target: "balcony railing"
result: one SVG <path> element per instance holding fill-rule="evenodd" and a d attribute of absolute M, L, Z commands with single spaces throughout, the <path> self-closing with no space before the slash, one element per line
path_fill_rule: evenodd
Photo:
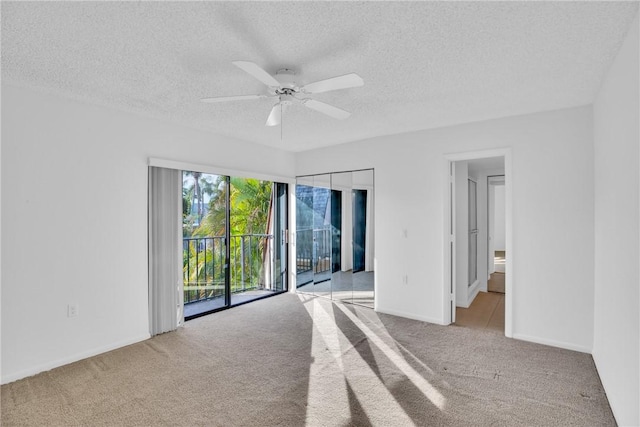
<path fill-rule="evenodd" d="M 332 246 L 331 245 L 331 229 L 328 227 L 318 229 L 298 229 L 296 232 L 296 242 L 297 274 L 301 274 L 310 271 L 317 273 L 328 271 L 331 267 L 330 263 Z"/>
<path fill-rule="evenodd" d="M 225 271 L 226 249 L 224 235 L 213 237 L 195 237 L 183 239 L 183 270 L 184 304 L 225 296 Z M 230 248 L 229 271 L 231 293 L 237 293 L 260 289 L 272 289 L 274 280 L 272 271 L 273 235 L 269 234 L 245 234 L 230 236 Z"/>

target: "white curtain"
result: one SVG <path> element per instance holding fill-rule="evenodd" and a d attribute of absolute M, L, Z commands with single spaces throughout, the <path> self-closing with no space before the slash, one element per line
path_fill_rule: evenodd
<path fill-rule="evenodd" d="M 150 332 L 152 336 L 174 330 L 184 322 L 183 307 L 182 255 L 182 172 L 178 170 L 155 167 L 149 167 L 148 237 L 149 249 L 149 316 Z"/>

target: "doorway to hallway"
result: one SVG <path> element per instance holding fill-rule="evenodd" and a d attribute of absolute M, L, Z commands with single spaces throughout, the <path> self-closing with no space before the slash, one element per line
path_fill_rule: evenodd
<path fill-rule="evenodd" d="M 505 287 L 506 265 L 504 200 L 504 175 L 487 177 L 487 228 L 488 232 L 487 247 L 487 269 L 489 273 L 486 292 L 480 291 L 468 308 L 457 307 L 455 324 L 460 326 L 504 333 L 505 327 Z"/>
<path fill-rule="evenodd" d="M 476 329 L 481 329 L 494 331 L 504 333 L 505 321 L 505 293 L 490 292 L 480 292 L 468 308 L 456 307 L 456 325 Z"/>
<path fill-rule="evenodd" d="M 447 156 L 447 201 L 448 213 L 445 225 L 446 240 L 445 253 L 447 261 L 445 267 L 445 312 L 450 314 L 449 323 L 498 330 L 511 337 L 512 297 L 510 283 L 509 261 L 507 249 L 510 244 L 510 223 L 511 209 L 506 209 L 511 197 L 506 197 L 509 182 L 510 150 L 505 149 L 482 152 L 464 153 Z M 502 233 L 496 233 L 495 190 L 499 183 L 502 196 L 501 218 L 496 219 Z"/>

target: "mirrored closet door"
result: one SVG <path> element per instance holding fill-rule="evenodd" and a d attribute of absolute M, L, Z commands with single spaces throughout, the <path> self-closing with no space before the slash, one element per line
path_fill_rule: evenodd
<path fill-rule="evenodd" d="M 297 179 L 296 194 L 296 280 L 298 291 L 350 303 L 354 303 L 374 307 L 374 275 L 373 271 L 374 249 L 374 202 L 374 174 L 372 169 L 300 177 Z"/>
<path fill-rule="evenodd" d="M 328 173 L 324 175 L 318 175 L 313 177 L 313 232 L 312 236 L 313 258 L 312 262 L 313 268 L 313 290 L 314 294 L 320 296 L 331 297 L 331 185 L 331 177 Z"/>

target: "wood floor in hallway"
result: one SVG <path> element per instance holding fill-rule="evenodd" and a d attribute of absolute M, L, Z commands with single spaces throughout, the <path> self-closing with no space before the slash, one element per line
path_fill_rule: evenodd
<path fill-rule="evenodd" d="M 504 333 L 505 317 L 505 296 L 503 293 L 489 292 L 479 292 L 469 308 L 463 308 L 457 307 L 455 325 L 479 329 L 494 330 L 498 332 Z"/>
<path fill-rule="evenodd" d="M 488 286 L 487 288 L 489 292 L 496 292 L 504 294 L 505 292 L 505 273 L 499 272 L 495 272 L 490 275 L 490 279 L 488 281 Z"/>

